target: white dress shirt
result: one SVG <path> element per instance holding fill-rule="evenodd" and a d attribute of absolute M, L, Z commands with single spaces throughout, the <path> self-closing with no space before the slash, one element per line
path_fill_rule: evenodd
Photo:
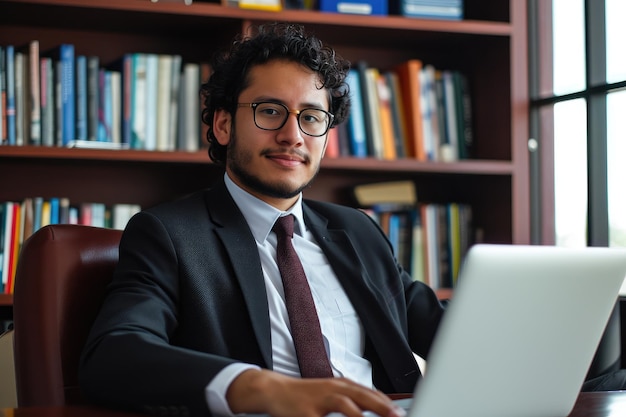
<path fill-rule="evenodd" d="M 292 242 L 302 264 L 310 286 L 320 322 L 322 332 L 334 375 L 348 378 L 366 386 L 372 387 L 372 372 L 370 363 L 363 358 L 365 336 L 361 323 L 352 305 L 322 251 L 305 225 L 302 212 L 302 195 L 290 210 L 282 212 L 241 189 L 225 173 L 225 183 L 236 204 L 242 212 L 253 234 L 259 251 L 268 301 L 271 330 L 273 370 L 290 376 L 301 377 L 289 325 L 281 278 L 276 261 L 276 236 L 271 230 L 278 217 L 289 214 L 295 215 L 294 237 Z M 232 381 L 243 371 L 257 366 L 249 364 L 238 363 L 226 367 L 211 381 L 206 390 L 207 401 L 210 409 L 216 415 L 233 416 L 225 399 L 226 390 Z"/>

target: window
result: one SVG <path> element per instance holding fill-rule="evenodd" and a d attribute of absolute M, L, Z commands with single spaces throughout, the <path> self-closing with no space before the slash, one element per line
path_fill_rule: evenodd
<path fill-rule="evenodd" d="M 531 147 L 531 169 L 533 242 L 566 246 L 626 246 L 626 57 L 620 43 L 626 36 L 626 2 L 618 0 L 529 0 L 529 24 L 531 119 L 531 136 L 536 146 Z"/>

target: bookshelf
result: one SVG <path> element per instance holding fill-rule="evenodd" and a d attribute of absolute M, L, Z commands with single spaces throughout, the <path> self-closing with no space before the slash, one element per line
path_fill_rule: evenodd
<path fill-rule="evenodd" d="M 465 21 L 453 21 L 407 18 L 399 16 L 364 16 L 293 10 L 272 12 L 239 9 L 215 2 L 197 1 L 187 7 L 181 2 L 152 2 L 147 0 L 0 0 L 0 44 L 26 45 L 31 40 L 39 40 L 42 52 L 63 43 L 73 43 L 77 53 L 98 55 L 104 68 L 128 52 L 146 52 L 182 55 L 184 61 L 202 62 L 250 24 L 275 20 L 301 23 L 355 64 L 360 59 L 380 69 L 390 69 L 407 59 L 418 58 L 439 68 L 453 68 L 467 75 L 471 83 L 474 119 L 475 159 L 452 162 L 418 162 L 412 159 L 384 160 L 346 157 L 323 160 L 321 173 L 305 196 L 353 205 L 350 193 L 351 186 L 367 182 L 411 179 L 416 182 L 419 200 L 434 202 L 460 202 L 472 205 L 475 226 L 480 227 L 485 242 L 525 244 L 530 242 L 530 219 L 527 146 L 528 134 L 527 41 L 526 2 L 522 0 L 465 0 Z M 134 203 L 145 207 L 208 186 L 223 172 L 210 162 L 206 152 L 71 149 L 30 146 L 0 146 L 0 201 L 19 201 L 28 196 L 66 196 L 73 202 Z M 12 297 L 0 295 L 0 317 L 10 313 Z"/>

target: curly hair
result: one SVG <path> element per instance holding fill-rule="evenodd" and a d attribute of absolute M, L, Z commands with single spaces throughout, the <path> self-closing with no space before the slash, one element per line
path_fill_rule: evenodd
<path fill-rule="evenodd" d="M 350 62 L 342 58 L 330 47 L 325 45 L 314 35 L 307 34 L 301 25 L 285 23 L 273 23 L 253 27 L 253 34 L 249 36 L 239 35 L 234 41 L 229 50 L 216 54 L 211 62 L 212 74 L 208 81 L 201 86 L 201 93 L 205 105 L 202 112 L 202 121 L 208 126 L 207 137 L 209 145 L 209 156 L 214 162 L 224 163 L 226 159 L 226 146 L 219 144 L 213 132 L 213 118 L 216 111 L 222 109 L 232 114 L 235 113 L 239 95 L 248 85 L 248 75 L 251 67 L 278 59 L 300 63 L 318 74 L 321 82 L 321 87 L 329 90 L 331 100 L 330 111 L 335 115 L 331 128 L 342 122 L 347 118 L 350 108 L 349 88 L 344 80 L 350 67 Z"/>

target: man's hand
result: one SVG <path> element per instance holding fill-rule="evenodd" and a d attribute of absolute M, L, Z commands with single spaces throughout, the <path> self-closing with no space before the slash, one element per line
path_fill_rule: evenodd
<path fill-rule="evenodd" d="M 385 394 L 368 388 L 344 378 L 312 379 L 301 379 L 289 377 L 278 373 L 266 370 L 248 370 L 239 375 L 231 384 L 227 392 L 226 398 L 233 413 L 266 413 L 276 417 L 322 417 L 332 412 L 341 413 L 348 417 L 362 417 L 364 411 L 371 411 L 383 417 L 404 417 L 405 413 L 402 409 L 398 409 Z"/>

